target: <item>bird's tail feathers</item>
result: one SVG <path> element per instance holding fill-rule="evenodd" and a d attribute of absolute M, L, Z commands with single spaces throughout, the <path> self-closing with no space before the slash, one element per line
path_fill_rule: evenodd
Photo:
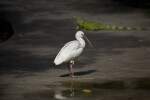
<path fill-rule="evenodd" d="M 55 59 L 54 62 L 55 65 L 61 65 L 59 64 L 63 63 L 63 61 L 59 59 Z"/>

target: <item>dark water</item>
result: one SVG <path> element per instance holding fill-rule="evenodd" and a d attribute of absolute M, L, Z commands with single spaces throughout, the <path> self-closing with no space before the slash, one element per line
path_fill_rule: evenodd
<path fill-rule="evenodd" d="M 55 89 L 51 91 L 51 87 L 53 86 L 48 86 L 49 88 L 49 90 L 33 92 L 24 94 L 24 98 L 25 98 L 28 100 L 55 100 L 59 99 L 80 100 L 119 100 L 150 100 L 150 78 L 139 78 L 137 79 L 133 79 L 115 80 L 103 81 L 97 80 L 99 81 L 94 80 L 94 82 L 86 82 L 74 81 L 74 80 L 66 82 L 61 82 L 61 85 Z M 60 90 L 59 88 L 60 86 Z"/>

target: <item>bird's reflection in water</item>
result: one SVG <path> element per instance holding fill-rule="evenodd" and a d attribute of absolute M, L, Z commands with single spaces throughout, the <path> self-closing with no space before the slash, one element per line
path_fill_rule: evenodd
<path fill-rule="evenodd" d="M 65 99 L 74 97 L 75 93 L 74 90 L 73 86 L 74 88 L 74 83 L 71 79 L 71 81 L 64 84 L 66 85 L 68 89 L 63 90 L 61 91 L 57 91 L 55 94 L 55 98 L 60 99 Z"/>
<path fill-rule="evenodd" d="M 71 98 L 72 97 L 74 96 L 73 85 L 74 85 L 73 81 L 71 81 L 70 94 Z"/>
<path fill-rule="evenodd" d="M 66 89 L 62 91 L 61 92 L 63 97 L 68 98 L 73 98 L 84 97 L 88 96 L 92 94 L 92 90 L 88 89 L 88 87 L 87 87 L 85 82 L 81 83 L 83 82 L 79 82 L 71 80 L 69 84 L 69 82 L 64 83 L 63 85 L 69 89 Z"/>

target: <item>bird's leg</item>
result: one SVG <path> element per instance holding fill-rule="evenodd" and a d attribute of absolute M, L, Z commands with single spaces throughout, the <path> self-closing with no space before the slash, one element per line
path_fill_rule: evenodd
<path fill-rule="evenodd" d="M 70 64 L 72 63 L 68 62 L 68 67 L 70 78 L 72 75 L 70 69 Z"/>
<path fill-rule="evenodd" d="M 72 74 L 71 77 L 74 77 L 73 66 L 72 62 L 71 64 L 70 62 L 70 70 Z"/>
<path fill-rule="evenodd" d="M 72 61 L 74 60 L 70 61 L 70 70 L 72 74 L 71 73 L 71 77 L 76 78 L 78 77 L 74 75 L 73 69 L 74 61 Z"/>

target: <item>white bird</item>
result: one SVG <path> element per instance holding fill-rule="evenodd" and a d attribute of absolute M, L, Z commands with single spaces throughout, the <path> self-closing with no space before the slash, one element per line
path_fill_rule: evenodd
<path fill-rule="evenodd" d="M 57 65 L 62 64 L 64 62 L 68 62 L 68 67 L 70 75 L 70 77 L 78 77 L 74 75 L 73 68 L 72 68 L 74 64 L 74 60 L 80 56 L 85 46 L 85 42 L 84 39 L 88 42 L 91 47 L 92 47 L 92 45 L 90 41 L 88 39 L 84 34 L 82 31 L 77 31 L 75 35 L 75 36 L 77 40 L 74 40 L 69 42 L 64 45 L 55 58 L 54 62 L 56 66 Z"/>

